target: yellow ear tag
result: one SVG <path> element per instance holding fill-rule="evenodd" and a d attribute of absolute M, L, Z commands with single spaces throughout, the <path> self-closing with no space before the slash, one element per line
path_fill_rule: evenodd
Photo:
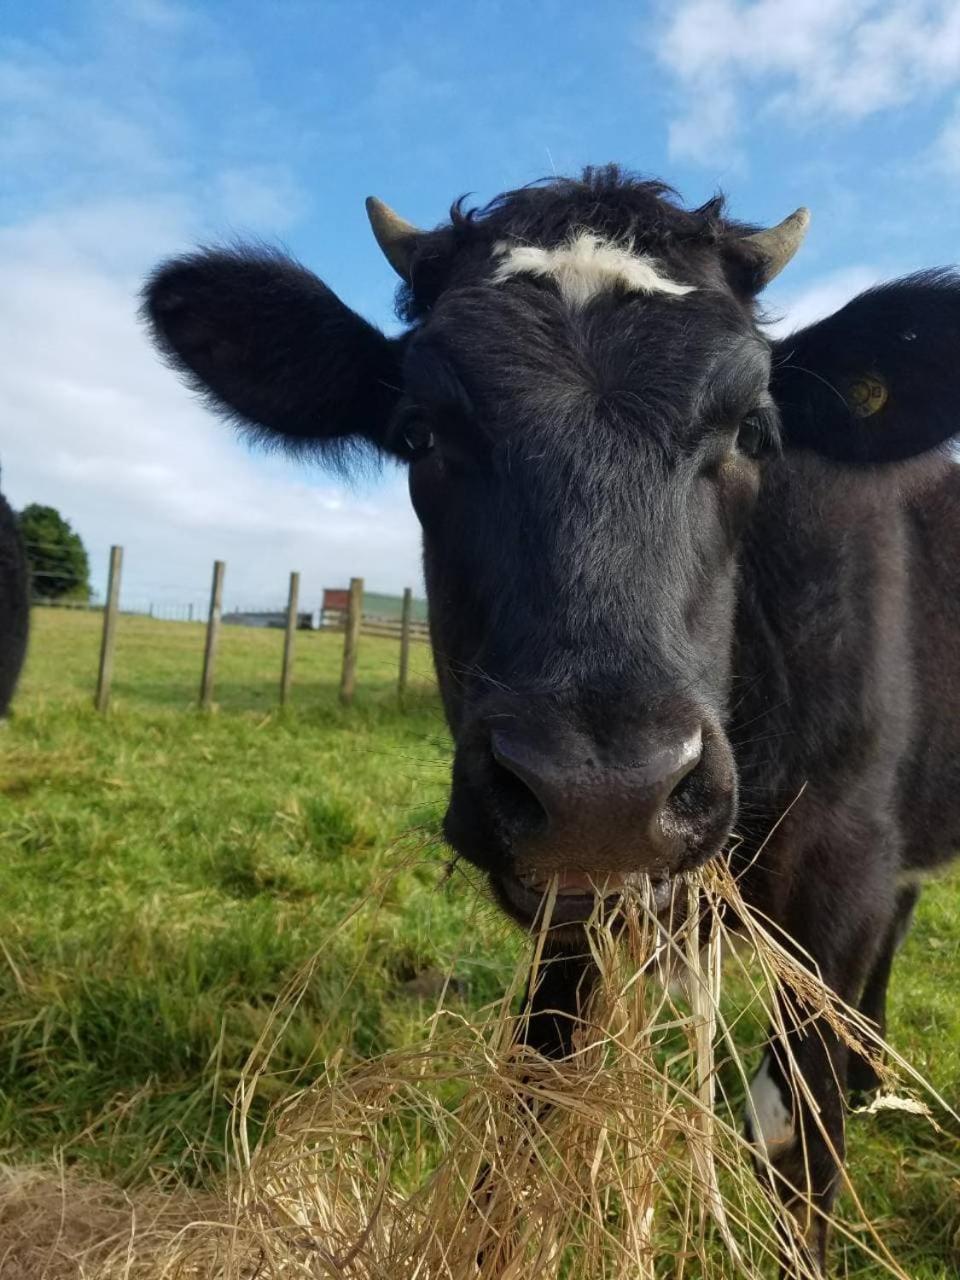
<path fill-rule="evenodd" d="M 865 418 L 871 416 L 883 408 L 887 401 L 889 393 L 885 382 L 876 374 L 868 374 L 854 381 L 849 387 L 848 402 L 852 412 L 856 417 Z"/>

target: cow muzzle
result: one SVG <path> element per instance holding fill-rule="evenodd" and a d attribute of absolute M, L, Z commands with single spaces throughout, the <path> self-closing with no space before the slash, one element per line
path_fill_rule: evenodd
<path fill-rule="evenodd" d="M 593 732 L 527 721 L 515 713 L 493 713 L 477 721 L 458 749 L 445 834 L 456 850 L 487 872 L 501 905 L 522 923 L 531 924 L 542 918 L 546 898 L 552 886 L 550 922 L 559 925 L 583 922 L 595 911 L 598 899 L 613 899 L 649 881 L 658 908 L 670 900 L 672 878 L 717 854 L 727 840 L 736 812 L 736 783 L 731 750 L 714 718 L 687 706 L 668 721 L 621 732 Z"/>

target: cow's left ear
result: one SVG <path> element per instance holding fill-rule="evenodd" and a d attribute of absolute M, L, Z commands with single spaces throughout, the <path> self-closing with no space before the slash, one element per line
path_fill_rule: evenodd
<path fill-rule="evenodd" d="M 842 463 L 866 465 L 893 462 L 913 457 L 944 444 L 960 431 L 960 276 L 949 270 L 917 274 L 864 292 L 832 316 L 775 343 L 771 390 L 782 415 L 784 447 L 811 450 Z"/>

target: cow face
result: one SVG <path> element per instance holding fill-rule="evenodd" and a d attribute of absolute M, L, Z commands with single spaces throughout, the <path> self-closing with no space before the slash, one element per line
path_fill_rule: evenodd
<path fill-rule="evenodd" d="M 897 296 L 869 295 L 777 350 L 756 326 L 753 296 L 795 251 L 807 222 L 802 210 L 772 231 L 758 233 L 724 219 L 720 202 L 685 212 L 663 187 L 608 170 L 504 196 L 477 217 L 454 211 L 450 225 L 423 235 L 374 202 L 370 213 L 380 244 L 403 277 L 404 337 L 386 340 L 297 264 L 259 251 L 202 254 L 164 266 L 147 287 L 146 310 L 161 349 L 225 412 L 260 434 L 340 452 L 364 440 L 408 465 L 411 497 L 421 525 L 435 661 L 456 751 L 445 835 L 456 850 L 485 871 L 504 906 L 524 922 L 535 918 L 549 877 L 557 876 L 556 923 L 576 923 L 592 910 L 595 888 L 615 890 L 642 872 L 659 884 L 717 854 L 728 838 L 736 813 L 737 772 L 724 730 L 731 686 L 738 542 L 770 462 L 782 447 L 814 448 L 850 465 L 910 456 L 950 435 L 945 411 L 933 422 L 899 399 L 897 386 L 913 387 L 909 356 L 952 367 L 943 334 L 915 343 L 924 288 L 956 331 L 957 289 L 944 277 L 913 282 Z M 915 346 L 902 348 L 905 321 Z"/>
<path fill-rule="evenodd" d="M 446 835 L 454 847 L 490 873 L 506 904 L 523 915 L 536 909 L 544 880 L 559 872 L 562 891 L 554 918 L 590 911 L 590 880 L 614 882 L 640 870 L 662 879 L 715 853 L 734 821 L 736 782 L 722 724 L 729 686 L 736 542 L 759 485 L 760 454 L 777 443 L 777 418 L 769 394 L 770 352 L 742 306 L 721 292 L 606 289 L 574 308 L 560 290 L 524 274 L 445 295 L 408 345 L 395 446 L 409 455 L 411 497 L 424 531 L 425 570 L 439 680 L 457 747 Z"/>

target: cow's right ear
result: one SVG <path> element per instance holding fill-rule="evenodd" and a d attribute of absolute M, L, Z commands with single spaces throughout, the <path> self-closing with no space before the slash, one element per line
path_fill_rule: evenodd
<path fill-rule="evenodd" d="M 400 382 L 400 340 L 389 339 L 345 305 L 322 281 L 290 258 L 264 248 L 202 251 L 161 264 L 143 290 L 143 313 L 154 340 L 166 359 L 214 408 L 264 442 L 276 441 L 294 448 L 315 447 L 342 454 L 344 446 L 365 441 L 383 449 Z"/>

